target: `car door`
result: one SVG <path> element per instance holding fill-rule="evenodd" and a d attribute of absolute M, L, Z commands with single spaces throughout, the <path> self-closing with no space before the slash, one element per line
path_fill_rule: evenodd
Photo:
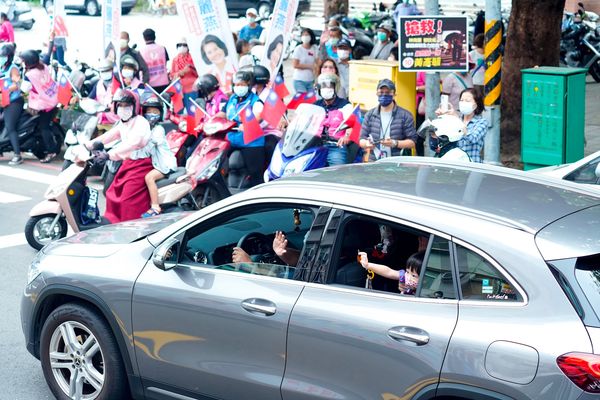
<path fill-rule="evenodd" d="M 337 232 L 334 239 L 324 234 L 313 270 L 324 269 L 319 263 L 322 259 L 329 267 L 322 280 L 307 284 L 293 310 L 289 325 L 287 363 L 282 389 L 283 400 L 334 399 L 409 399 L 419 392 L 435 390 L 448 343 L 457 321 L 457 288 L 451 265 L 449 237 L 363 214 L 336 212 L 331 220 L 326 232 Z M 363 246 L 369 248 L 381 239 L 375 229 L 375 238 L 368 238 L 369 222 L 389 225 L 403 237 L 397 246 L 410 247 L 424 258 L 416 296 L 400 295 L 395 281 L 395 291 L 389 287 L 385 290 L 365 289 L 367 273 L 354 259 L 338 262 L 346 257 L 345 248 L 350 249 L 350 256 Z M 352 219 L 362 222 L 350 229 Z M 379 250 L 379 244 L 375 244 L 373 255 Z M 356 232 L 362 232 L 363 237 L 356 238 Z"/>
<path fill-rule="evenodd" d="M 287 235 L 288 249 L 302 251 L 308 237 L 314 236 L 311 227 L 328 215 L 329 209 L 310 204 L 261 203 L 234 207 L 206 220 L 200 222 L 177 234 L 172 254 L 178 264 L 170 270 L 159 269 L 150 261 L 137 280 L 133 295 L 133 329 L 137 360 L 147 395 L 151 398 L 171 398 L 176 393 L 192 397 L 227 399 L 253 398 L 262 400 L 281 399 L 280 389 L 285 363 L 287 325 L 292 309 L 304 287 L 304 283 L 296 277 L 295 268 L 276 261 L 270 252 L 275 231 L 282 231 Z M 254 261 L 236 263 L 231 262 L 232 247 L 240 243 Z M 300 261 L 308 265 L 305 255 L 300 252 Z"/>

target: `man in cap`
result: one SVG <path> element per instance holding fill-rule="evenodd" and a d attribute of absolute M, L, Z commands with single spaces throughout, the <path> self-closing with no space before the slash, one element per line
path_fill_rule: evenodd
<path fill-rule="evenodd" d="M 130 38 L 128 32 L 122 31 L 120 34 L 120 49 L 121 57 L 124 57 L 126 55 L 130 55 L 138 63 L 140 72 L 142 73 L 142 80 L 144 83 L 148 83 L 150 78 L 148 67 L 144 59 L 140 53 L 136 50 L 129 46 Z"/>
<path fill-rule="evenodd" d="M 391 21 L 387 20 L 382 22 L 379 26 L 377 30 L 376 38 L 376 42 L 369 57 L 370 59 L 374 59 L 387 60 L 394 45 L 394 44 L 391 40 L 391 35 L 393 30 L 393 26 Z"/>
<path fill-rule="evenodd" d="M 246 12 L 246 18 L 249 23 L 242 28 L 239 33 L 239 39 L 245 40 L 248 42 L 253 39 L 257 39 L 260 38 L 263 28 L 256 21 L 258 14 L 257 10 L 254 8 L 249 8 Z"/>
<path fill-rule="evenodd" d="M 349 61 L 352 57 L 352 45 L 350 41 L 346 38 L 342 38 L 337 45 L 337 54 L 338 58 L 337 63 L 340 79 L 340 83 L 341 87 L 339 93 L 340 97 L 348 98 L 349 92 Z"/>
<path fill-rule="evenodd" d="M 414 148 L 417 141 L 417 135 L 415 130 L 414 121 L 411 113 L 405 109 L 400 107 L 395 103 L 394 98 L 396 91 L 396 86 L 390 79 L 383 79 L 378 82 L 377 88 L 378 106 L 368 111 L 363 119 L 360 140 L 360 146 L 370 151 L 369 160 L 374 161 L 381 158 L 401 155 L 402 149 L 410 149 Z"/>

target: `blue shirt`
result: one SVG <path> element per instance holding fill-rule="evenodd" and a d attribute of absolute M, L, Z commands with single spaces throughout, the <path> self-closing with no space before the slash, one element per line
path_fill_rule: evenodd
<path fill-rule="evenodd" d="M 252 39 L 259 39 L 261 34 L 263 30 L 263 27 L 258 24 L 253 28 L 248 25 L 244 26 L 240 31 L 239 35 L 239 39 L 249 41 Z"/>
<path fill-rule="evenodd" d="M 16 64 L 12 63 L 10 64 L 9 64 L 7 68 L 0 71 L 0 77 L 4 80 L 6 79 L 11 80 L 11 79 L 11 71 L 14 67 L 18 72 L 18 68 Z M 10 103 L 12 103 L 22 96 L 20 90 L 16 90 L 12 92 L 11 92 L 9 97 L 10 101 Z M 12 81 L 11 81 L 11 85 L 13 84 Z"/>
<path fill-rule="evenodd" d="M 260 101 L 259 97 L 254 92 L 250 92 L 245 98 L 241 98 L 234 94 L 233 93 L 224 107 L 224 111 L 226 114 L 228 120 L 233 121 L 239 124 L 242 124 L 240 114 L 245 111 L 240 111 L 241 109 L 247 107 L 245 106 L 251 107 L 258 101 Z M 243 131 L 235 132 L 228 132 L 227 137 L 233 147 L 257 147 L 264 146 L 265 140 L 263 136 L 249 143 L 245 144 L 243 138 Z"/>
<path fill-rule="evenodd" d="M 458 147 L 467 153 L 472 162 L 482 163 L 481 154 L 484 144 L 484 138 L 488 131 L 488 121 L 481 115 L 475 115 L 467 125 L 467 133 L 458 143 Z"/>

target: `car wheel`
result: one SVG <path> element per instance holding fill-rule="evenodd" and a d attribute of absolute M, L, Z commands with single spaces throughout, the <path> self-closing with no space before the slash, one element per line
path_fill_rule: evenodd
<path fill-rule="evenodd" d="M 126 8 L 122 8 L 122 15 L 126 15 L 130 13 L 132 10 L 132 8 L 130 7 Z"/>
<path fill-rule="evenodd" d="M 85 399 L 104 400 L 129 398 L 129 393 L 126 374 L 119 349 L 114 336 L 108 325 L 103 318 L 90 308 L 80 304 L 70 303 L 61 306 L 54 310 L 45 321 L 41 331 L 40 344 L 40 359 L 45 378 L 49 387 L 57 399 Z"/>
<path fill-rule="evenodd" d="M 263 18 L 267 18 L 270 15 L 271 11 L 271 6 L 269 3 L 263 2 L 261 3 L 260 3 L 258 7 L 258 11 L 259 17 Z"/>
<path fill-rule="evenodd" d="M 49 243 L 65 237 L 67 233 L 67 224 L 66 219 L 61 217 L 53 228 L 54 229 L 50 230 L 52 223 L 56 217 L 56 214 L 46 214 L 38 216 L 32 217 L 27 221 L 25 228 L 25 237 L 30 246 L 37 250 L 39 250 Z"/>
<path fill-rule="evenodd" d="M 85 9 L 86 13 L 90 16 L 94 16 L 98 15 L 99 10 L 98 3 L 94 0 L 88 0 L 85 4 Z"/>
<path fill-rule="evenodd" d="M 46 0 L 44 3 L 44 9 L 45 9 L 47 13 L 49 13 L 53 12 L 54 6 L 54 1 L 52 0 Z"/>

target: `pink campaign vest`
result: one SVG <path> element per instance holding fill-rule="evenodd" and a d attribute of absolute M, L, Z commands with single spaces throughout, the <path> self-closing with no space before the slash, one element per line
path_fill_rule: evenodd
<path fill-rule="evenodd" d="M 141 51 L 142 56 L 148 67 L 150 77 L 149 82 L 150 86 L 163 86 L 169 84 L 168 72 L 166 66 L 166 51 L 163 46 L 153 43 L 145 46 Z"/>
<path fill-rule="evenodd" d="M 42 70 L 35 68 L 28 70 L 25 75 L 31 83 L 33 87 L 28 97 L 29 108 L 40 111 L 47 111 L 52 109 L 57 106 L 58 101 L 57 97 L 58 87 L 56 83 L 51 76 L 48 67 L 44 65 L 44 69 Z"/>
<path fill-rule="evenodd" d="M 96 100 L 110 109 L 112 102 L 112 94 L 110 88 L 105 88 L 103 81 L 98 81 L 96 89 Z M 100 124 L 112 124 L 116 123 L 120 119 L 117 115 L 109 111 L 107 112 L 100 112 L 98 115 Z"/>

